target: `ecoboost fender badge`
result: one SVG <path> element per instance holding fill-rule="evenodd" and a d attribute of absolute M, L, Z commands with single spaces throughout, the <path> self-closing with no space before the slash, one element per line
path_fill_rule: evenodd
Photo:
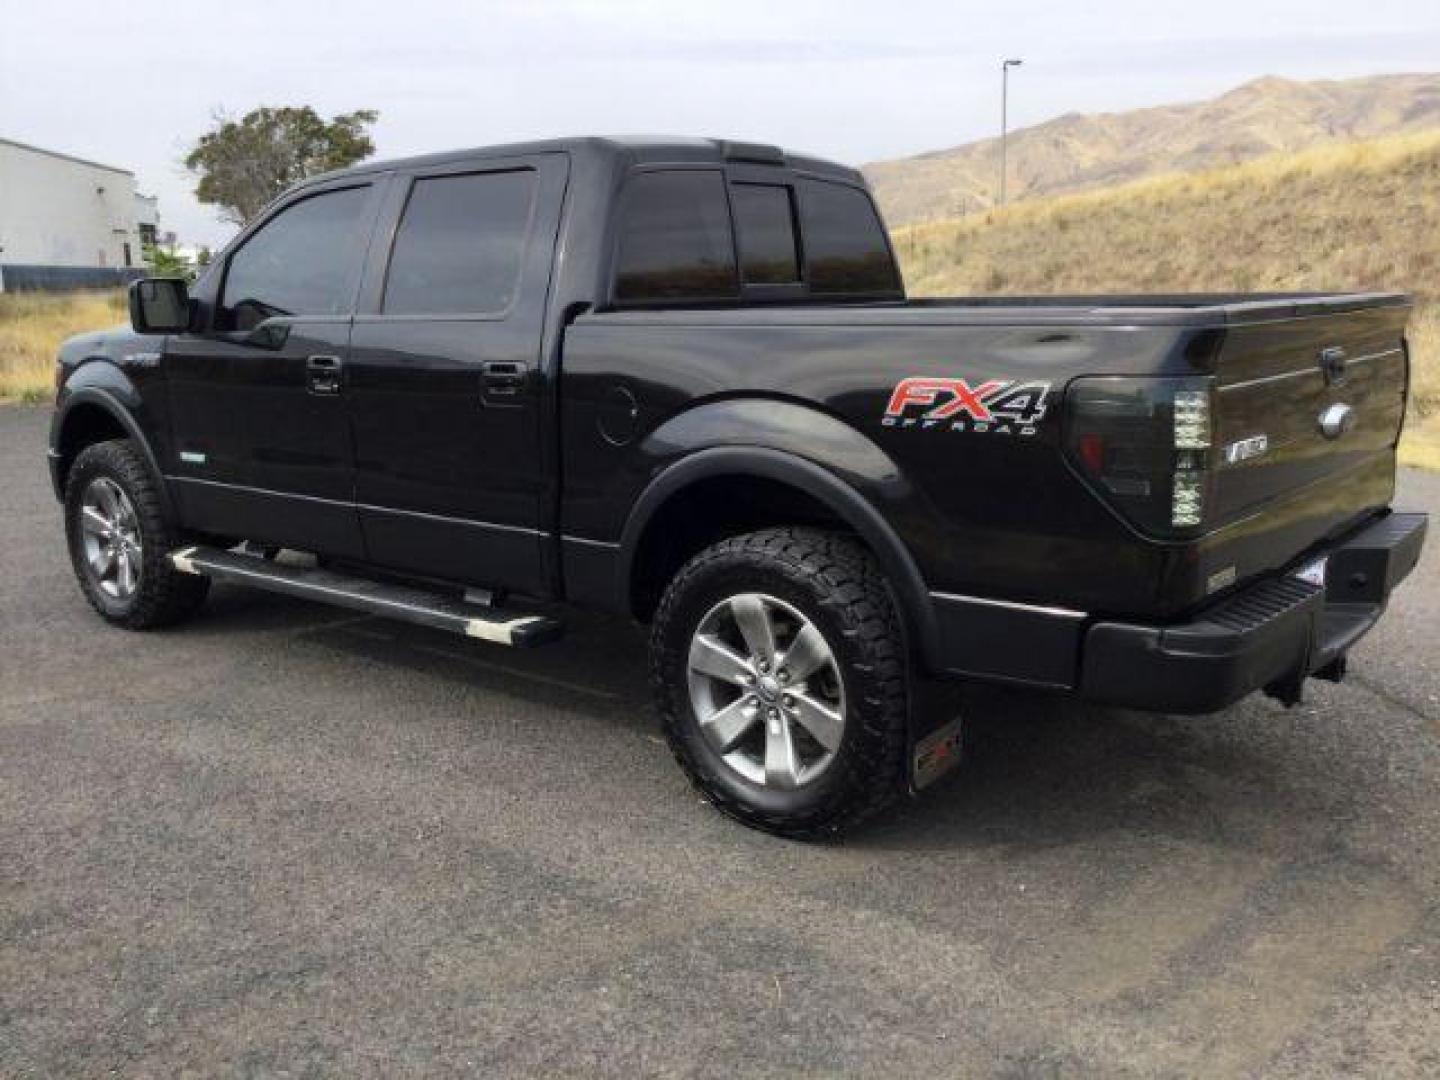
<path fill-rule="evenodd" d="M 895 385 L 882 420 L 882 426 L 1028 436 L 1036 434 L 1036 424 L 1045 415 L 1051 383 L 1047 382 L 1019 382 L 993 379 L 974 384 L 962 378 L 932 377 L 907 377 Z"/>

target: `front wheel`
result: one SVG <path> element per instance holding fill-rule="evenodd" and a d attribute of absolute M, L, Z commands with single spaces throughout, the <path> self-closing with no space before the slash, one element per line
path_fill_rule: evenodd
<path fill-rule="evenodd" d="M 750 826 L 784 836 L 809 839 L 836 833 L 880 810 L 902 787 L 907 709 L 906 653 L 898 616 L 878 567 L 865 549 L 850 537 L 808 528 L 777 528 L 724 540 L 701 552 L 682 568 L 665 591 L 652 631 L 653 678 L 665 733 L 675 756 L 697 787 L 722 811 Z"/>
<path fill-rule="evenodd" d="M 76 459 L 67 477 L 65 507 L 67 537 L 73 569 L 87 600 L 106 621 L 138 631 L 175 623 L 197 610 L 207 594 L 210 579 L 177 572 L 169 561 L 169 552 L 180 545 L 180 536 L 165 513 L 158 482 L 133 444 L 127 440 L 114 440 L 88 446 Z"/>

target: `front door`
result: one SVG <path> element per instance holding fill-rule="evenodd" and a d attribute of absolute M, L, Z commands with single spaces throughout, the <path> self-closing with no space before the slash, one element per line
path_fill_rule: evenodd
<path fill-rule="evenodd" d="M 352 183 L 304 193 L 276 210 L 227 257 L 206 330 L 170 338 L 165 361 L 171 408 L 174 458 L 169 467 L 185 525 L 200 531 L 340 556 L 364 556 L 353 494 L 354 464 L 344 394 L 351 325 L 364 250 L 378 200 L 373 182 Z"/>
<path fill-rule="evenodd" d="M 539 446 L 544 383 L 539 370 L 551 262 L 567 172 L 567 158 L 553 154 L 446 166 L 397 176 L 381 220 L 395 223 L 389 247 L 372 251 L 347 365 L 347 399 L 355 444 L 356 499 L 369 560 L 382 565 L 462 582 L 543 593 L 542 513 L 548 470 Z"/>

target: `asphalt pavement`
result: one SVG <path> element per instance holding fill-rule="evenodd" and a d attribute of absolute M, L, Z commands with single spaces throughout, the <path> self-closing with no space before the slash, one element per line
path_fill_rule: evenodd
<path fill-rule="evenodd" d="M 645 686 L 644 634 L 623 623 L 580 617 L 562 644 L 525 654 L 258 592 L 218 587 L 200 619 L 173 631 L 136 636 L 103 625 L 73 583 L 43 461 L 46 411 L 0 407 L 0 1072 L 4 1077 L 232 1075 L 939 1076 L 1440 1076 L 1440 541 L 1353 657 L 1347 683 L 1310 685 L 1305 705 L 1290 711 L 1260 696 L 1205 719 L 1153 716 L 986 690 L 967 692 L 968 760 L 959 775 L 843 843 L 808 847 L 746 831 L 700 803 L 660 742 Z M 1440 512 L 1440 475 L 1405 473 L 1399 503 Z"/>

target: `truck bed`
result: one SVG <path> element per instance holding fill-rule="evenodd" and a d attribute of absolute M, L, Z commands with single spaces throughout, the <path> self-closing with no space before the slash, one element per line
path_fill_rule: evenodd
<path fill-rule="evenodd" d="M 1289 566 L 1319 543 L 1381 511 L 1389 503 L 1406 382 L 1403 329 L 1410 303 L 1401 293 L 983 297 L 871 303 L 594 312 L 577 318 L 566 335 L 567 432 L 595 429 L 588 372 L 634 371 L 647 472 L 634 473 L 637 454 L 583 441 L 567 462 L 568 518 L 578 535 L 613 541 L 624 523 L 605 508 L 628 505 L 644 476 L 684 446 L 678 432 L 720 415 L 726 398 L 771 399 L 744 406 L 760 416 L 761 432 L 732 416 L 703 429 L 712 441 L 768 445 L 822 460 L 852 437 L 854 481 L 904 528 L 924 578 L 943 591 L 1070 607 L 1083 612 L 1179 618 L 1255 577 Z M 1084 477 L 1066 440 L 1066 394 L 1075 379 L 1109 375 L 1209 379 L 1214 392 L 1215 462 L 1206 531 L 1182 541 L 1149 534 L 1117 510 L 1109 494 Z M 1044 413 L 1027 437 L 883 425 L 887 400 L 899 381 L 910 376 L 1043 386 Z M 1328 403 L 1350 401 L 1359 423 L 1338 442 L 1321 437 L 1316 416 Z M 1341 349 L 1354 363 L 1343 386 L 1330 386 L 1319 364 L 1323 349 Z M 1266 454 L 1224 462 L 1226 446 L 1262 435 L 1269 440 Z M 810 418 L 785 413 L 784 402 L 809 409 Z"/>

